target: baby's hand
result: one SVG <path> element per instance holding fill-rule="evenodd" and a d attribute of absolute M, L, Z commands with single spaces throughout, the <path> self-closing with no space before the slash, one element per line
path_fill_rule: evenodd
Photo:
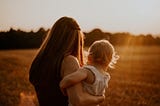
<path fill-rule="evenodd" d="M 60 85 L 60 89 L 64 96 L 67 96 L 66 88 L 63 88 L 61 81 L 59 87 Z"/>
<path fill-rule="evenodd" d="M 68 96 L 67 95 L 66 89 L 60 88 L 60 89 L 64 96 Z"/>

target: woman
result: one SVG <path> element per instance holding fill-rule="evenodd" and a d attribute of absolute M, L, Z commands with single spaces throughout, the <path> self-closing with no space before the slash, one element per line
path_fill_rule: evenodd
<path fill-rule="evenodd" d="M 80 29 L 78 24 L 77 23 L 73 18 L 67 17 L 62 17 L 54 24 L 47 38 L 33 62 L 30 69 L 30 74 L 29 78 L 30 82 L 34 85 L 37 95 L 40 106 L 67 106 L 68 104 L 68 99 L 75 106 L 94 105 L 98 104 L 104 100 L 104 96 L 93 96 L 88 94 L 82 90 L 82 86 L 81 83 L 79 83 L 67 89 L 68 98 L 62 94 L 59 85 L 60 82 L 63 77 L 79 69 L 79 67 L 83 65 L 83 34 Z"/>

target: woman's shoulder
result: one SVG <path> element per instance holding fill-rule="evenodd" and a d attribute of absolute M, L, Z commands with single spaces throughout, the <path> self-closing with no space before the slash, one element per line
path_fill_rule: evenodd
<path fill-rule="evenodd" d="M 68 55 L 64 57 L 65 60 L 72 59 L 78 60 L 77 59 L 75 56 L 72 55 Z"/>
<path fill-rule="evenodd" d="M 63 60 L 63 62 L 68 64 L 69 63 L 78 63 L 79 64 L 78 60 L 75 56 L 71 55 L 67 55 L 69 56 L 65 56 Z"/>
<path fill-rule="evenodd" d="M 78 59 L 75 57 L 71 55 L 67 55 L 69 56 L 65 56 L 62 62 L 61 70 L 63 73 L 62 77 L 63 76 L 64 76 L 73 72 L 77 71 L 78 70 L 80 66 L 79 65 Z"/>

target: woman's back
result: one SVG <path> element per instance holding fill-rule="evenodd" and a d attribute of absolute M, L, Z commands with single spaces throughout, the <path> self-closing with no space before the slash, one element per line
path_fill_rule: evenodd
<path fill-rule="evenodd" d="M 52 82 L 47 83 L 42 85 L 43 84 L 35 86 L 35 88 L 39 102 L 39 105 L 42 106 L 67 106 L 68 102 L 67 100 L 68 100 L 67 96 L 64 96 L 61 92 L 59 88 L 59 83 L 58 81 L 54 81 L 54 82 L 51 83 L 53 84 L 48 84 Z"/>

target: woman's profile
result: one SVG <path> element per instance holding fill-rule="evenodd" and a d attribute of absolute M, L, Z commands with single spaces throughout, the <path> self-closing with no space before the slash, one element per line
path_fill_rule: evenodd
<path fill-rule="evenodd" d="M 67 106 L 68 104 L 68 98 L 74 106 L 79 105 L 77 106 L 84 105 L 93 105 L 98 104 L 104 100 L 104 96 L 92 96 L 85 92 L 83 92 L 81 83 L 76 84 L 73 86 L 67 89 L 67 91 L 68 97 L 63 95 L 60 89 L 59 84 L 63 77 L 64 77 L 69 74 L 74 72 L 79 69 L 82 64 L 83 66 L 83 34 L 80 29 L 79 25 L 77 23 L 73 18 L 67 17 L 62 17 L 56 21 L 49 33 L 46 39 L 32 63 L 30 70 L 29 77 L 30 82 L 32 83 L 35 89 L 38 98 L 39 104 L 41 106 Z"/>

